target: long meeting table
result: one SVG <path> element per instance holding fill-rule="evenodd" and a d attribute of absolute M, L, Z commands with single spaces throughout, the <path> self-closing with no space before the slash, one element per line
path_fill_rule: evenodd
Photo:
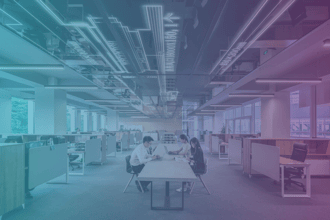
<path fill-rule="evenodd" d="M 165 145 L 169 151 L 177 150 L 180 147 L 176 144 L 159 144 L 155 150 L 153 154 L 156 155 L 160 155 L 162 158 L 159 160 L 154 160 L 147 163 L 137 178 L 141 181 L 151 181 L 151 210 L 184 210 L 184 191 L 182 190 L 182 207 L 171 207 L 170 200 L 170 191 L 169 193 L 170 186 L 170 182 L 182 182 L 182 188 L 185 181 L 186 182 L 196 182 L 197 178 L 193 171 L 188 162 L 185 162 L 180 159 L 175 161 L 175 157 L 179 158 L 183 156 L 177 155 L 170 155 L 166 154 Z M 153 189 L 152 187 L 153 181 L 160 181 L 165 183 L 165 198 L 163 207 L 153 207 Z"/>

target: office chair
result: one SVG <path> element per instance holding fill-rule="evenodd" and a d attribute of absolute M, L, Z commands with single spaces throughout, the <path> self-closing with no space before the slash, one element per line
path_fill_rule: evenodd
<path fill-rule="evenodd" d="M 300 182 L 292 180 L 294 178 L 301 178 L 304 174 L 304 168 L 299 168 L 289 167 L 284 169 L 284 178 L 286 178 L 285 183 L 285 187 L 289 186 L 292 184 L 297 185 L 297 186 L 302 188 L 305 193 L 306 191 L 306 189 L 304 184 Z M 299 143 L 294 143 L 293 147 L 293 151 L 291 156 L 290 159 L 302 162 L 304 162 L 306 158 L 308 152 L 308 148 L 307 144 Z"/>
<path fill-rule="evenodd" d="M 74 170 L 73 161 L 74 161 L 80 156 L 78 155 L 71 155 L 70 153 L 69 158 L 69 164 L 72 169 L 73 172 Z M 77 168 L 80 168 L 79 164 Z"/>
<path fill-rule="evenodd" d="M 208 158 L 207 160 L 204 156 L 204 170 L 200 172 L 196 173 L 195 172 L 196 177 L 198 177 L 207 191 L 209 195 L 211 195 L 207 187 L 201 177 L 201 175 L 203 175 L 207 173 L 208 169 Z M 191 195 L 195 184 L 195 182 L 193 182 L 190 192 Z"/>
<path fill-rule="evenodd" d="M 126 171 L 127 173 L 132 174 L 132 176 L 125 188 L 123 192 L 124 194 L 126 190 L 130 184 L 134 177 L 134 176 L 138 177 L 138 173 L 136 173 L 134 172 L 130 163 L 131 155 L 129 155 L 125 157 L 126 163 Z M 143 187 L 142 186 L 139 180 L 137 180 L 143 193 L 144 193 Z"/>

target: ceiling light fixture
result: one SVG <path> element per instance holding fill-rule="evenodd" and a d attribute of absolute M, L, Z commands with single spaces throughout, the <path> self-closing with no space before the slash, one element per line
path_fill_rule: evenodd
<path fill-rule="evenodd" d="M 319 78 L 317 79 L 278 79 L 270 79 L 262 78 L 258 78 L 254 81 L 257 83 L 321 83 L 322 81 L 323 80 Z"/>
<path fill-rule="evenodd" d="M 212 107 L 228 107 L 241 106 L 240 104 L 217 104 L 213 105 L 209 105 Z"/>
<path fill-rule="evenodd" d="M 44 86 L 45 89 L 57 89 L 72 90 L 96 90 L 99 88 L 95 86 L 81 86 L 77 85 L 73 86 L 62 86 L 50 85 L 52 86 L 47 85 L 49 86 Z"/>
<path fill-rule="evenodd" d="M 326 47 L 330 47 L 330 39 L 327 39 L 322 42 L 324 43 L 323 46 Z"/>
<path fill-rule="evenodd" d="M 195 113 L 198 115 L 209 115 L 207 114 L 211 115 L 214 115 L 216 113 Z"/>
<path fill-rule="evenodd" d="M 251 98 L 255 97 L 257 98 L 264 97 L 274 97 L 274 94 L 230 94 L 227 96 L 232 97 L 253 97 Z"/>
<path fill-rule="evenodd" d="M 150 118 L 147 116 L 131 116 L 131 118 L 139 119 L 146 118 Z"/>
<path fill-rule="evenodd" d="M 85 101 L 92 102 L 123 102 L 121 100 L 115 99 L 89 99 L 91 100 L 86 99 Z"/>
<path fill-rule="evenodd" d="M 17 64 L 13 64 L 9 65 L 0 65 L 0 70 L 64 70 L 64 66 L 63 65 L 53 64 L 46 65 L 42 64 L 23 64 L 25 65 Z"/>
<path fill-rule="evenodd" d="M 213 112 L 222 111 L 220 110 L 202 110 L 200 111 L 209 112 Z"/>
<path fill-rule="evenodd" d="M 209 83 L 212 85 L 222 85 L 220 84 L 229 85 L 234 83 L 234 82 L 220 81 L 213 81 Z"/>

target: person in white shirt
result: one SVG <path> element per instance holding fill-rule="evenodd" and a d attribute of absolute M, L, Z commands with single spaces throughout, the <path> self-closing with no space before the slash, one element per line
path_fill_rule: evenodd
<path fill-rule="evenodd" d="M 141 172 L 147 162 L 154 160 L 159 158 L 158 154 L 153 156 L 152 155 L 148 153 L 148 150 L 154 140 L 149 136 L 145 136 L 143 139 L 143 143 L 137 146 L 134 150 L 131 155 L 130 163 L 134 172 L 138 174 L 139 173 Z M 142 186 L 144 191 L 148 191 L 147 186 L 149 185 L 150 181 L 140 181 L 141 185 Z M 139 191 L 142 192 L 140 186 L 136 180 L 135 182 Z"/>
<path fill-rule="evenodd" d="M 180 149 L 176 151 L 169 151 L 169 154 L 179 154 L 184 155 L 188 158 L 190 157 L 191 153 L 191 147 L 189 143 L 188 144 L 188 139 L 186 135 L 182 134 L 181 134 L 179 138 L 180 138 L 180 141 L 182 144 Z"/>

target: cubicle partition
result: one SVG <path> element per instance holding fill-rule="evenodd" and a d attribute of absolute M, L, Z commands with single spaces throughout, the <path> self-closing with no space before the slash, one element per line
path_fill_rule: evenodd
<path fill-rule="evenodd" d="M 238 139 L 229 139 L 228 146 L 228 159 L 229 164 L 242 164 L 242 140 Z"/>
<path fill-rule="evenodd" d="M 130 132 L 129 139 L 129 146 L 134 146 L 135 144 L 135 133 Z"/>
<path fill-rule="evenodd" d="M 106 152 L 107 156 L 108 156 L 113 153 L 115 152 L 116 154 L 116 135 L 114 134 L 115 135 L 109 134 L 111 135 L 107 135 L 107 150 Z"/>
<path fill-rule="evenodd" d="M 26 151 L 28 162 L 28 174 L 26 178 L 27 184 L 27 189 L 30 190 L 37 186 L 47 182 L 55 178 L 68 173 L 68 159 L 67 150 L 68 144 L 60 144 L 56 145 L 50 146 L 49 145 L 37 147 L 27 148 L 27 153 Z"/>
<path fill-rule="evenodd" d="M 101 149 L 101 139 L 90 139 L 92 140 L 87 140 L 85 144 L 85 163 L 86 165 L 93 162 L 99 162 L 101 159 L 100 153 Z"/>
<path fill-rule="evenodd" d="M 270 139 L 245 138 L 243 141 L 243 171 L 249 175 L 258 174 L 251 168 L 251 160 L 256 159 L 250 156 L 253 154 L 252 144 L 256 143 L 273 146 L 277 146 L 279 148 L 281 156 L 289 158 L 292 153 L 294 143 L 306 143 L 308 146 L 308 153 L 305 162 L 311 164 L 310 171 L 312 175 L 317 175 L 326 176 L 330 175 L 330 139 L 313 138 L 315 139 L 307 138 L 302 138 L 274 139 Z"/>
<path fill-rule="evenodd" d="M 20 144 L 0 143 L 0 219 L 3 214 L 8 212 L 20 206 L 24 207 L 25 199 L 25 192 L 24 188 L 25 176 L 25 159 L 24 154 L 25 151 L 24 144 Z"/>

